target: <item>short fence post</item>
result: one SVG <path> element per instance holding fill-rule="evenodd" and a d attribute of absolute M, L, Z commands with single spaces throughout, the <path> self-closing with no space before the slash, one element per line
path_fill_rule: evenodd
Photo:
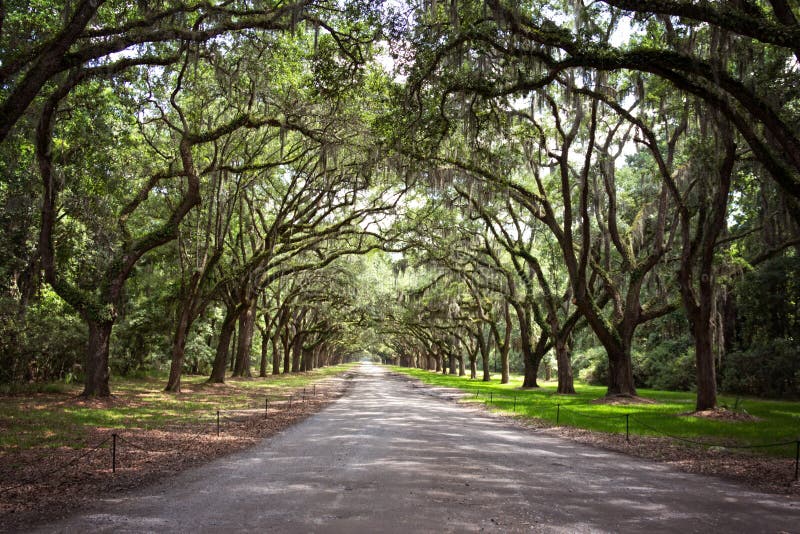
<path fill-rule="evenodd" d="M 557 404 L 557 413 L 556 422 L 556 426 L 559 426 L 560 412 L 560 404 Z"/>
<path fill-rule="evenodd" d="M 268 413 L 269 402 L 269 398 L 267 397 L 265 397 L 265 418 L 267 417 Z"/>
<path fill-rule="evenodd" d="M 217 410 L 217 435 L 219 438 L 220 434 L 220 412 L 221 411 Z"/>
<path fill-rule="evenodd" d="M 316 384 L 313 384 L 313 396 L 316 397 Z"/>
<path fill-rule="evenodd" d="M 515 412 L 516 410 L 517 397 L 515 394 L 514 399 L 513 411 Z"/>
<path fill-rule="evenodd" d="M 490 392 L 490 404 L 493 404 L 493 392 Z"/>
<path fill-rule="evenodd" d="M 116 452 L 117 434 L 113 432 L 112 437 L 112 473 L 115 473 L 116 469 Z"/>
<path fill-rule="evenodd" d="M 626 441 L 630 441 L 629 436 L 629 418 L 630 414 L 625 414 L 626 422 Z"/>
<path fill-rule="evenodd" d="M 800 440 L 799 438 L 796 442 L 796 453 L 795 474 L 794 478 L 796 482 L 797 481 L 800 480 Z"/>

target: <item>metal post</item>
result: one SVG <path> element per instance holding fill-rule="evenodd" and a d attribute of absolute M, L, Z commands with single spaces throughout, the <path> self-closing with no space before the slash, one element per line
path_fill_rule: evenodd
<path fill-rule="evenodd" d="M 316 384 L 313 384 L 313 396 L 316 397 Z"/>
<path fill-rule="evenodd" d="M 112 473 L 115 473 L 116 469 L 116 452 L 117 434 L 113 432 L 112 437 Z"/>
<path fill-rule="evenodd" d="M 629 436 L 629 418 L 630 414 L 625 414 L 626 422 L 626 441 L 630 441 Z"/>
<path fill-rule="evenodd" d="M 267 397 L 265 397 L 265 418 L 267 417 L 268 413 L 269 402 L 269 398 Z"/>
<path fill-rule="evenodd" d="M 560 404 L 557 404 L 557 409 L 556 426 L 560 425 L 559 424 L 560 414 Z"/>
<path fill-rule="evenodd" d="M 220 434 L 220 412 L 221 411 L 217 410 L 217 435 L 219 438 Z"/>
<path fill-rule="evenodd" d="M 796 481 L 800 480 L 800 440 L 799 438 L 796 442 L 796 455 L 795 474 L 795 478 L 794 476 L 795 481 Z"/>
<path fill-rule="evenodd" d="M 490 392 L 490 404 L 493 404 L 493 392 Z"/>
<path fill-rule="evenodd" d="M 515 394 L 514 399 L 514 403 L 513 410 L 515 413 L 516 409 L 517 397 Z"/>

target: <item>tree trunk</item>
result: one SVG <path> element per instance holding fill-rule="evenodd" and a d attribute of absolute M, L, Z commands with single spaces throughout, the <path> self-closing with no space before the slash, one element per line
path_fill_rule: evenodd
<path fill-rule="evenodd" d="M 292 343 L 291 372 L 295 373 L 300 371 L 300 360 L 302 351 L 303 339 L 303 335 L 299 333 L 295 335 Z"/>
<path fill-rule="evenodd" d="M 281 356 L 280 351 L 278 347 L 279 343 L 279 337 L 277 332 L 271 337 L 272 353 L 272 374 L 276 375 L 280 374 L 280 370 Z"/>
<path fill-rule="evenodd" d="M 255 306 L 253 302 L 248 302 L 243 308 L 242 312 L 239 317 L 239 329 L 236 359 L 233 376 L 246 377 L 252 377 L 251 368 L 251 360 L 252 344 L 255 327 L 255 318 L 256 320 Z"/>
<path fill-rule="evenodd" d="M 694 336 L 695 346 L 697 372 L 697 390 L 696 411 L 712 409 L 716 407 L 716 402 L 717 392 L 715 366 L 712 337 L 708 323 L 703 324 L 703 321 L 696 321 L 692 326 Z"/>
<path fill-rule="evenodd" d="M 521 306 L 515 305 L 520 330 L 521 348 L 524 370 L 524 378 L 522 386 L 524 388 L 538 387 L 537 380 L 538 361 L 535 361 L 533 348 L 531 342 L 532 335 L 528 313 L 523 310 Z"/>
<path fill-rule="evenodd" d="M 459 376 L 465 376 L 465 367 L 464 360 L 463 356 L 462 356 L 458 358 L 459 372 Z"/>
<path fill-rule="evenodd" d="M 546 331 L 542 330 L 537 341 L 536 345 L 533 350 L 531 361 L 531 366 L 535 379 L 538 379 L 538 374 L 543 360 L 550 348 L 549 337 Z M 535 387 L 539 387 L 537 382 L 534 380 Z"/>
<path fill-rule="evenodd" d="M 291 369 L 291 353 L 290 346 L 291 344 L 290 333 L 287 326 L 287 330 L 284 334 L 282 339 L 283 353 L 283 374 L 290 373 Z"/>
<path fill-rule="evenodd" d="M 555 342 L 558 382 L 557 393 L 562 394 L 575 394 L 573 373 L 571 365 L 570 352 L 565 339 L 561 336 L 557 336 Z"/>
<path fill-rule="evenodd" d="M 269 331 L 265 330 L 261 332 L 261 357 L 260 364 L 259 377 L 267 377 L 268 348 L 269 338 L 268 332 Z"/>
<path fill-rule="evenodd" d="M 89 334 L 84 370 L 85 374 L 84 383 L 84 389 L 81 395 L 85 397 L 107 397 L 111 396 L 109 381 L 109 345 L 112 329 L 114 323 L 109 321 L 101 322 L 88 320 Z"/>
<path fill-rule="evenodd" d="M 630 343 L 623 343 L 623 345 L 616 347 L 606 347 L 609 364 L 609 383 L 607 392 L 607 396 L 636 396 L 637 394 L 634 382 L 632 364 Z"/>
<path fill-rule="evenodd" d="M 455 355 L 451 353 L 449 356 L 450 370 L 450 374 L 456 375 L 457 371 L 457 364 L 456 360 Z"/>
<path fill-rule="evenodd" d="M 234 322 L 232 337 L 230 341 L 229 354 L 233 353 L 234 355 L 236 354 L 237 340 L 238 336 L 237 335 L 238 330 Z M 233 373 L 235 366 L 235 356 L 229 359 L 229 372 Z"/>
<path fill-rule="evenodd" d="M 185 350 L 188 333 L 191 323 L 190 319 L 192 306 L 185 302 L 182 307 L 181 312 L 174 336 L 172 347 L 172 355 L 170 373 L 165 391 L 179 393 L 181 390 L 181 379 L 185 354 Z"/>
<path fill-rule="evenodd" d="M 220 330 L 216 354 L 210 377 L 208 382 L 215 383 L 224 383 L 231 341 L 234 333 L 238 314 L 234 307 L 228 309 Z"/>
<path fill-rule="evenodd" d="M 324 359 L 323 355 L 325 351 L 325 347 L 322 345 L 318 345 L 314 350 L 312 355 L 311 366 L 310 370 L 318 369 L 325 366 Z"/>
<path fill-rule="evenodd" d="M 491 381 L 490 356 L 490 352 L 487 346 L 481 347 L 482 371 L 482 381 L 487 382 Z"/>
<path fill-rule="evenodd" d="M 510 379 L 509 358 L 510 346 L 510 342 L 512 327 L 510 315 L 510 308 L 508 300 L 504 300 L 503 306 L 504 316 L 504 336 L 501 343 L 498 336 L 497 343 L 501 356 L 501 383 L 504 384 L 508 383 Z"/>
<path fill-rule="evenodd" d="M 510 378 L 509 359 L 509 347 L 505 347 L 500 351 L 501 367 L 501 384 L 505 384 L 509 382 Z"/>

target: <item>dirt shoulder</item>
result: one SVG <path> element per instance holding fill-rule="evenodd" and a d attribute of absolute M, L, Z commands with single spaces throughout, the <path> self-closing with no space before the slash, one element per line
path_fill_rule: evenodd
<path fill-rule="evenodd" d="M 492 410 L 481 403 L 462 403 L 488 415 L 504 420 L 513 425 L 582 443 L 670 465 L 684 472 L 716 476 L 745 485 L 750 488 L 770 493 L 788 495 L 795 497 L 800 496 L 800 481 L 794 480 L 795 459 L 779 458 L 735 451 L 718 447 L 709 448 L 688 444 L 669 438 L 633 435 L 627 442 L 624 435 L 595 432 L 572 427 L 554 426 L 549 422 L 540 419 L 509 415 Z M 458 401 L 469 396 L 461 390 L 430 385 L 404 374 L 391 373 L 395 376 L 410 381 L 415 388 L 426 389 L 434 396 L 454 401 Z"/>
<path fill-rule="evenodd" d="M 147 485 L 222 456 L 244 449 L 297 423 L 317 412 L 345 394 L 350 385 L 351 372 L 322 380 L 304 396 L 298 391 L 291 402 L 287 399 L 270 403 L 269 409 L 228 410 L 220 413 L 218 434 L 215 414 L 198 422 L 153 430 L 135 429 L 128 430 L 92 429 L 85 438 L 88 447 L 81 449 L 62 447 L 51 449 L 6 450 L 0 453 L 0 531 L 15 531 L 30 525 L 59 518 L 82 509 L 99 495 L 107 496 Z M 112 458 L 113 433 L 116 433 L 116 456 Z"/>

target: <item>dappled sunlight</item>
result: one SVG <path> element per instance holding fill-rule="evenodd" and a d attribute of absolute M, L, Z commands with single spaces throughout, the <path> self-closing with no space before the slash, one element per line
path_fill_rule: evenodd
<path fill-rule="evenodd" d="M 616 532 L 717 530 L 721 517 L 745 531 L 758 531 L 763 514 L 786 521 L 798 511 L 775 498 L 744 499 L 741 489 L 717 480 L 680 474 L 667 467 L 511 426 L 506 421 L 472 412 L 465 418 L 465 408 L 428 389 L 417 388 L 405 380 L 387 377 L 379 367 L 368 366 L 354 379 L 350 394 L 316 415 L 255 448 L 215 462 L 199 470 L 181 475 L 171 487 L 168 499 L 160 489 L 142 492 L 114 505 L 121 512 L 110 521 L 112 525 L 152 525 L 156 531 L 176 514 L 167 500 L 178 498 L 190 513 L 181 515 L 181 531 L 235 528 L 241 530 L 314 531 L 320 529 L 339 531 L 404 532 L 479 531 Z M 219 518 L 214 509 L 222 507 L 237 520 Z"/>

